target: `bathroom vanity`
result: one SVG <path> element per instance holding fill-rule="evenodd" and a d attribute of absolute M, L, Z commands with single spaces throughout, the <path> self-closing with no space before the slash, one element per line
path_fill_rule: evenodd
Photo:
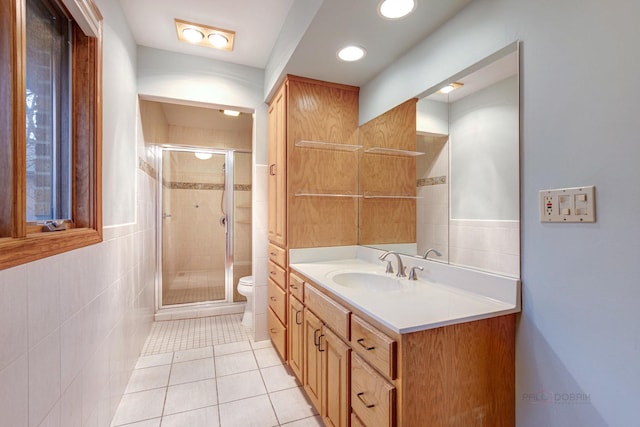
<path fill-rule="evenodd" d="M 327 426 L 513 426 L 515 422 L 515 379 L 514 368 L 515 312 L 519 311 L 519 281 L 458 268 L 416 259 L 409 264 L 425 266 L 424 276 L 431 278 L 412 281 L 385 274 L 383 263 L 373 261 L 381 251 L 360 247 L 292 251 L 290 281 L 297 293 L 290 298 L 289 317 L 291 321 L 289 363 Z M 468 281 L 460 287 L 442 283 L 459 281 Z"/>

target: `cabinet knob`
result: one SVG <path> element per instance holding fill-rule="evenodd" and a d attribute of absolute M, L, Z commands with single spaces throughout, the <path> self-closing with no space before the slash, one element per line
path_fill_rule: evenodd
<path fill-rule="evenodd" d="M 270 296 L 270 300 L 273 301 L 277 301 L 277 298 L 272 296 L 271 298 Z"/>

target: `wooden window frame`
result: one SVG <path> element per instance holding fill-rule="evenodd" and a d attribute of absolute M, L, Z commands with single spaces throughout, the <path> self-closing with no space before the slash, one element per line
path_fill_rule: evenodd
<path fill-rule="evenodd" d="M 0 270 L 8 268 L 97 243 L 102 241 L 102 48 L 102 16 L 93 1 L 83 1 L 83 12 L 97 23 L 95 35 L 87 36 L 76 21 L 73 25 L 72 79 L 72 222 L 68 230 L 52 232 L 41 232 L 38 227 L 28 226 L 26 220 L 26 43 L 26 0 L 0 0 L 0 237 Z"/>

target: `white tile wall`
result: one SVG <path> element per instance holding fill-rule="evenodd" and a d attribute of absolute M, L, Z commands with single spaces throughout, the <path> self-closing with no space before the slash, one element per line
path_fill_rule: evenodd
<path fill-rule="evenodd" d="M 452 264 L 463 265 L 513 277 L 520 277 L 520 226 L 518 221 L 485 221 L 463 220 L 450 220 L 450 234 L 449 259 Z"/>
<path fill-rule="evenodd" d="M 155 180 L 138 169 L 138 220 L 136 224 L 105 228 L 102 243 L 9 269 L 0 272 L 0 424 L 10 426 L 54 426 L 109 425 L 122 396 L 151 325 L 154 307 L 155 249 L 154 213 L 155 199 Z"/>

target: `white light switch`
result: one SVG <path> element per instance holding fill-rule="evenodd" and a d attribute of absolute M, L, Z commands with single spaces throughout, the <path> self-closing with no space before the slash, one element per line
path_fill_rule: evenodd
<path fill-rule="evenodd" d="M 579 187 L 559 189 L 543 190 L 539 192 L 540 218 L 540 222 L 595 222 L 595 186 L 587 186 L 585 187 Z"/>

